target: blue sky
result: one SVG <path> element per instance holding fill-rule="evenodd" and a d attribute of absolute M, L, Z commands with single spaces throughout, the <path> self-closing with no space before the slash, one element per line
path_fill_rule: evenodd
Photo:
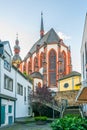
<path fill-rule="evenodd" d="M 71 50 L 72 60 L 73 70 L 79 71 L 80 73 L 81 69 L 80 70 L 81 66 L 80 60 L 81 62 L 80 55 L 80 51 L 82 39 L 84 25 L 86 12 L 87 12 L 87 0 L 43 0 L 0 0 L 0 39 L 3 40 L 9 40 L 13 52 L 14 43 L 15 45 L 16 33 L 20 34 L 19 35 L 19 38 L 21 50 L 20 54 L 23 60 L 24 57 L 30 49 L 33 44 L 38 40 L 40 36 L 39 37 L 41 15 L 41 11 L 43 11 L 44 28 L 45 32 L 49 31 L 52 28 L 54 28 L 57 33 L 61 35 L 60 36 L 64 38 L 64 43 L 71 46 Z"/>

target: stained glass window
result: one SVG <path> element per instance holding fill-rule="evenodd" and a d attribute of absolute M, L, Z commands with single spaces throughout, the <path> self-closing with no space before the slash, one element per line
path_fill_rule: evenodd
<path fill-rule="evenodd" d="M 41 53 L 40 58 L 40 67 L 42 67 L 43 63 L 43 53 Z"/>
<path fill-rule="evenodd" d="M 51 50 L 49 56 L 49 79 L 50 85 L 56 85 L 56 54 L 54 50 Z"/>
<path fill-rule="evenodd" d="M 56 73 L 55 72 L 51 72 L 49 73 L 50 79 L 50 84 L 56 84 Z"/>
<path fill-rule="evenodd" d="M 54 51 L 52 50 L 50 53 L 49 60 L 50 66 L 48 67 L 52 70 L 55 70 L 56 68 L 56 56 Z"/>

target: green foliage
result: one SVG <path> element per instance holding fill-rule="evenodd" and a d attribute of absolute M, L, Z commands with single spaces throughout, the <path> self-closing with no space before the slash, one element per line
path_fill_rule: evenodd
<path fill-rule="evenodd" d="M 60 118 L 60 119 L 54 121 L 51 125 L 52 129 L 55 130 L 87 130 L 87 120 L 83 118 L 81 118 L 77 116 L 65 116 L 64 118 Z"/>
<path fill-rule="evenodd" d="M 33 78 L 29 75 L 27 76 L 31 84 L 32 83 L 33 85 Z"/>
<path fill-rule="evenodd" d="M 36 122 L 37 121 L 47 121 L 47 117 L 45 116 L 39 116 L 34 118 Z"/>
<path fill-rule="evenodd" d="M 40 116 L 44 116 L 44 115 L 47 116 L 47 113 L 45 113 L 44 111 L 45 111 L 46 108 L 48 107 L 45 107 L 46 106 L 46 104 L 49 104 L 52 105 L 52 95 L 51 95 L 51 91 L 48 89 L 48 87 L 44 85 L 43 87 L 36 87 L 36 91 L 35 91 L 35 94 L 31 96 L 33 97 L 33 99 L 35 99 L 36 100 L 37 99 L 36 103 L 37 102 L 37 106 L 36 105 L 33 107 L 33 110 L 34 112 L 37 111 L 37 113 L 39 113 L 38 115 Z M 44 112 L 44 113 L 43 112 Z"/>
<path fill-rule="evenodd" d="M 33 84 L 33 78 L 29 75 L 26 74 L 26 72 L 23 73 L 24 75 L 30 82 L 31 83 Z"/>
<path fill-rule="evenodd" d="M 81 118 L 81 115 L 79 114 L 68 114 L 64 116 L 66 117 L 73 118 L 74 117 Z"/>

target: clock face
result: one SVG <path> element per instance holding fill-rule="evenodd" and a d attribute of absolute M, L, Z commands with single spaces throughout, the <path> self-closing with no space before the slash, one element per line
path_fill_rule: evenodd
<path fill-rule="evenodd" d="M 70 84 L 66 83 L 64 85 L 65 88 L 69 87 L 69 85 Z"/>

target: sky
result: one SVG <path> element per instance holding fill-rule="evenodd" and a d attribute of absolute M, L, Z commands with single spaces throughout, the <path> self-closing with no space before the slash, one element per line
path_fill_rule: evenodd
<path fill-rule="evenodd" d="M 41 15 L 41 11 L 43 12 L 43 16 L 44 28 L 45 33 L 51 29 L 52 27 L 56 31 L 61 38 L 63 38 L 65 44 L 71 47 L 71 53 L 72 61 L 73 71 L 76 71 L 81 72 L 81 59 L 80 52 L 82 39 L 84 26 L 86 13 L 87 11 L 87 0 L 0 0 L 0 38 L 3 42 L 4 41 L 8 40 L 10 43 L 13 54 L 14 54 L 14 48 L 16 37 L 17 32 L 20 44 L 21 52 L 20 50 L 20 55 L 22 59 L 24 58 L 30 49 L 33 45 L 40 37 L 40 33 Z"/>

